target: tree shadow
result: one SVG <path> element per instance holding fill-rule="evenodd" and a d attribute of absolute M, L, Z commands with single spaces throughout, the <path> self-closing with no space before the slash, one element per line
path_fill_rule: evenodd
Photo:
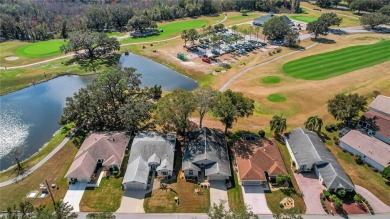
<path fill-rule="evenodd" d="M 336 42 L 332 39 L 322 38 L 312 38 L 310 39 L 314 42 L 325 44 L 333 44 Z"/>

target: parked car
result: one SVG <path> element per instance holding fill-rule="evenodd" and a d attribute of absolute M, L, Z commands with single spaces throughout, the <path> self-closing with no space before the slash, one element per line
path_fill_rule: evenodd
<path fill-rule="evenodd" d="M 202 61 L 207 63 L 211 63 L 211 60 L 208 58 L 204 57 L 203 56 Z"/>

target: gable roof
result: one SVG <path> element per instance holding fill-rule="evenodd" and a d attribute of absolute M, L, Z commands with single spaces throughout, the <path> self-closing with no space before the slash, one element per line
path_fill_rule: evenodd
<path fill-rule="evenodd" d="M 299 166 L 300 165 L 306 165 L 309 167 L 315 167 L 320 173 L 323 179 L 323 183 L 325 184 L 328 189 L 336 189 L 342 187 L 349 190 L 350 189 L 354 190 L 355 189 L 353 184 L 333 154 L 326 148 L 324 144 L 316 133 L 307 130 L 302 128 L 295 128 L 290 132 L 285 134 L 285 138 Z"/>
<path fill-rule="evenodd" d="M 343 136 L 340 140 L 341 141 L 363 154 L 385 167 L 387 167 L 390 163 L 390 145 L 387 144 L 373 137 L 364 134 L 356 130 L 352 130 Z"/>
<path fill-rule="evenodd" d="M 268 142 L 265 140 L 248 141 L 241 139 L 235 143 L 234 149 L 240 177 L 241 180 L 267 180 L 263 171 L 267 171 L 270 176 L 274 176 L 280 174 L 288 174 L 287 170 L 284 165 L 280 152 L 274 141 Z"/>
<path fill-rule="evenodd" d="M 371 110 L 366 112 L 365 112 L 362 118 L 362 120 L 370 120 L 371 126 L 373 126 L 374 127 L 369 128 L 387 138 L 390 138 L 390 116 L 387 116 L 383 114 Z"/>
<path fill-rule="evenodd" d="M 390 116 L 390 97 L 387 97 L 382 95 L 378 95 L 373 101 L 370 105 L 369 108 L 370 110 L 374 110 L 375 111 L 383 114 L 387 116 Z"/>
<path fill-rule="evenodd" d="M 128 165 L 123 182 L 124 183 L 131 181 L 143 182 L 147 180 L 150 169 L 149 164 L 154 163 L 160 164 L 157 166 L 157 170 L 164 168 L 164 169 L 173 171 L 174 156 L 176 143 L 176 133 L 167 133 L 169 134 L 154 132 L 138 132 L 133 140 L 131 148 L 129 160 Z M 145 174 L 145 169 L 145 162 L 147 167 L 147 174 Z M 135 165 L 139 163 L 142 165 Z M 139 170 L 136 168 L 142 168 Z"/>
<path fill-rule="evenodd" d="M 268 14 L 254 19 L 253 24 L 256 25 L 264 25 L 264 23 L 265 23 L 274 17 L 279 17 L 277 16 L 276 16 L 272 13 L 270 13 Z M 284 23 L 288 24 L 289 25 L 293 24 L 293 23 L 290 18 L 286 17 L 288 16 L 282 15 L 284 16 L 281 16 Z"/>
<path fill-rule="evenodd" d="M 231 174 L 229 157 L 226 143 L 224 133 L 218 130 L 211 129 L 205 127 L 186 133 L 185 149 L 184 149 L 182 165 L 182 170 L 193 169 L 200 169 L 201 163 L 207 161 L 208 165 L 205 166 L 205 172 L 206 176 L 211 175 L 217 174 L 221 175 L 230 176 Z"/>
<path fill-rule="evenodd" d="M 115 164 L 121 165 L 125 152 L 127 146 L 129 142 L 129 136 L 127 136 L 125 132 L 96 132 L 90 134 L 84 141 L 78 151 L 70 168 L 64 178 L 89 178 L 92 174 L 95 169 L 98 159 L 104 159 L 103 166 L 107 166 Z"/>

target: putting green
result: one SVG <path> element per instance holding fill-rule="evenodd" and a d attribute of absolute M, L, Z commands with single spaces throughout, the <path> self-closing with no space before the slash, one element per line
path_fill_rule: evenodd
<path fill-rule="evenodd" d="M 309 22 L 315 21 L 317 18 L 313 17 L 305 16 L 296 15 L 292 16 L 289 16 L 291 19 L 304 22 L 308 23 Z"/>
<path fill-rule="evenodd" d="M 122 40 L 121 43 L 138 42 L 146 41 L 159 40 L 166 39 L 175 35 L 179 35 L 183 30 L 188 29 L 195 28 L 199 28 L 210 23 L 209 22 L 208 20 L 186 20 L 188 21 L 183 21 L 164 24 L 157 27 L 158 30 L 162 30 L 164 32 L 162 32 L 158 35 L 148 37 L 132 38 L 132 37 Z"/>
<path fill-rule="evenodd" d="M 268 84 L 276 84 L 280 83 L 281 79 L 279 77 L 275 76 L 267 76 L 263 78 L 262 77 L 262 82 Z"/>
<path fill-rule="evenodd" d="M 276 94 L 272 94 L 267 97 L 268 100 L 272 102 L 284 102 L 286 101 L 286 97 L 281 94 L 277 93 Z"/>
<path fill-rule="evenodd" d="M 45 41 L 34 43 L 29 44 L 18 48 L 16 51 L 16 55 L 23 57 L 34 58 L 42 57 L 46 57 L 55 55 L 60 54 L 60 46 L 65 44 L 66 43 L 62 40 L 51 40 L 49 41 Z"/>
<path fill-rule="evenodd" d="M 283 67 L 285 73 L 294 77 L 309 80 L 323 80 L 340 75 L 371 66 L 390 60 L 390 39 L 385 41 L 381 41 L 377 43 L 369 45 L 347 47 L 343 49 L 306 57 L 286 63 Z"/>

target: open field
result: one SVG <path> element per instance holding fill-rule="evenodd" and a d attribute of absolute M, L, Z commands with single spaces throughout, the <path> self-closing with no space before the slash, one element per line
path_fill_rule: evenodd
<path fill-rule="evenodd" d="M 381 63 L 390 59 L 389 50 L 390 52 L 390 40 L 386 40 L 375 44 L 349 47 L 334 51 L 311 56 L 289 62 L 282 67 L 285 73 L 294 77 L 309 80 L 323 80 L 360 69 L 372 66 Z"/>
<path fill-rule="evenodd" d="M 34 166 L 36 164 L 40 161 L 47 155 L 62 142 L 65 137 L 69 132 L 69 131 L 72 126 L 73 125 L 69 124 L 61 128 L 53 137 L 48 143 L 47 145 L 40 150 L 34 155 L 27 159 L 22 162 L 23 167 L 27 170 Z M 15 165 L 14 167 L 0 173 L 0 182 L 2 182 L 15 177 L 17 176 L 16 167 Z"/>
<path fill-rule="evenodd" d="M 55 183 L 60 188 L 57 190 L 52 190 L 55 200 L 63 199 L 66 193 L 68 185 L 68 181 L 64 177 L 73 160 L 73 158 L 77 152 L 77 149 L 70 140 L 64 147 L 47 162 L 33 173 L 21 181 L 17 183 L 4 187 L 0 188 L 0 210 L 6 211 L 7 207 L 11 207 L 18 204 L 22 201 L 27 200 L 31 201 L 36 207 L 43 204 L 52 209 L 54 208 L 50 196 L 48 196 L 42 199 L 27 199 L 26 197 L 31 191 L 38 190 L 39 192 L 39 184 L 45 182 L 43 181 L 48 180 L 49 185 Z"/>

